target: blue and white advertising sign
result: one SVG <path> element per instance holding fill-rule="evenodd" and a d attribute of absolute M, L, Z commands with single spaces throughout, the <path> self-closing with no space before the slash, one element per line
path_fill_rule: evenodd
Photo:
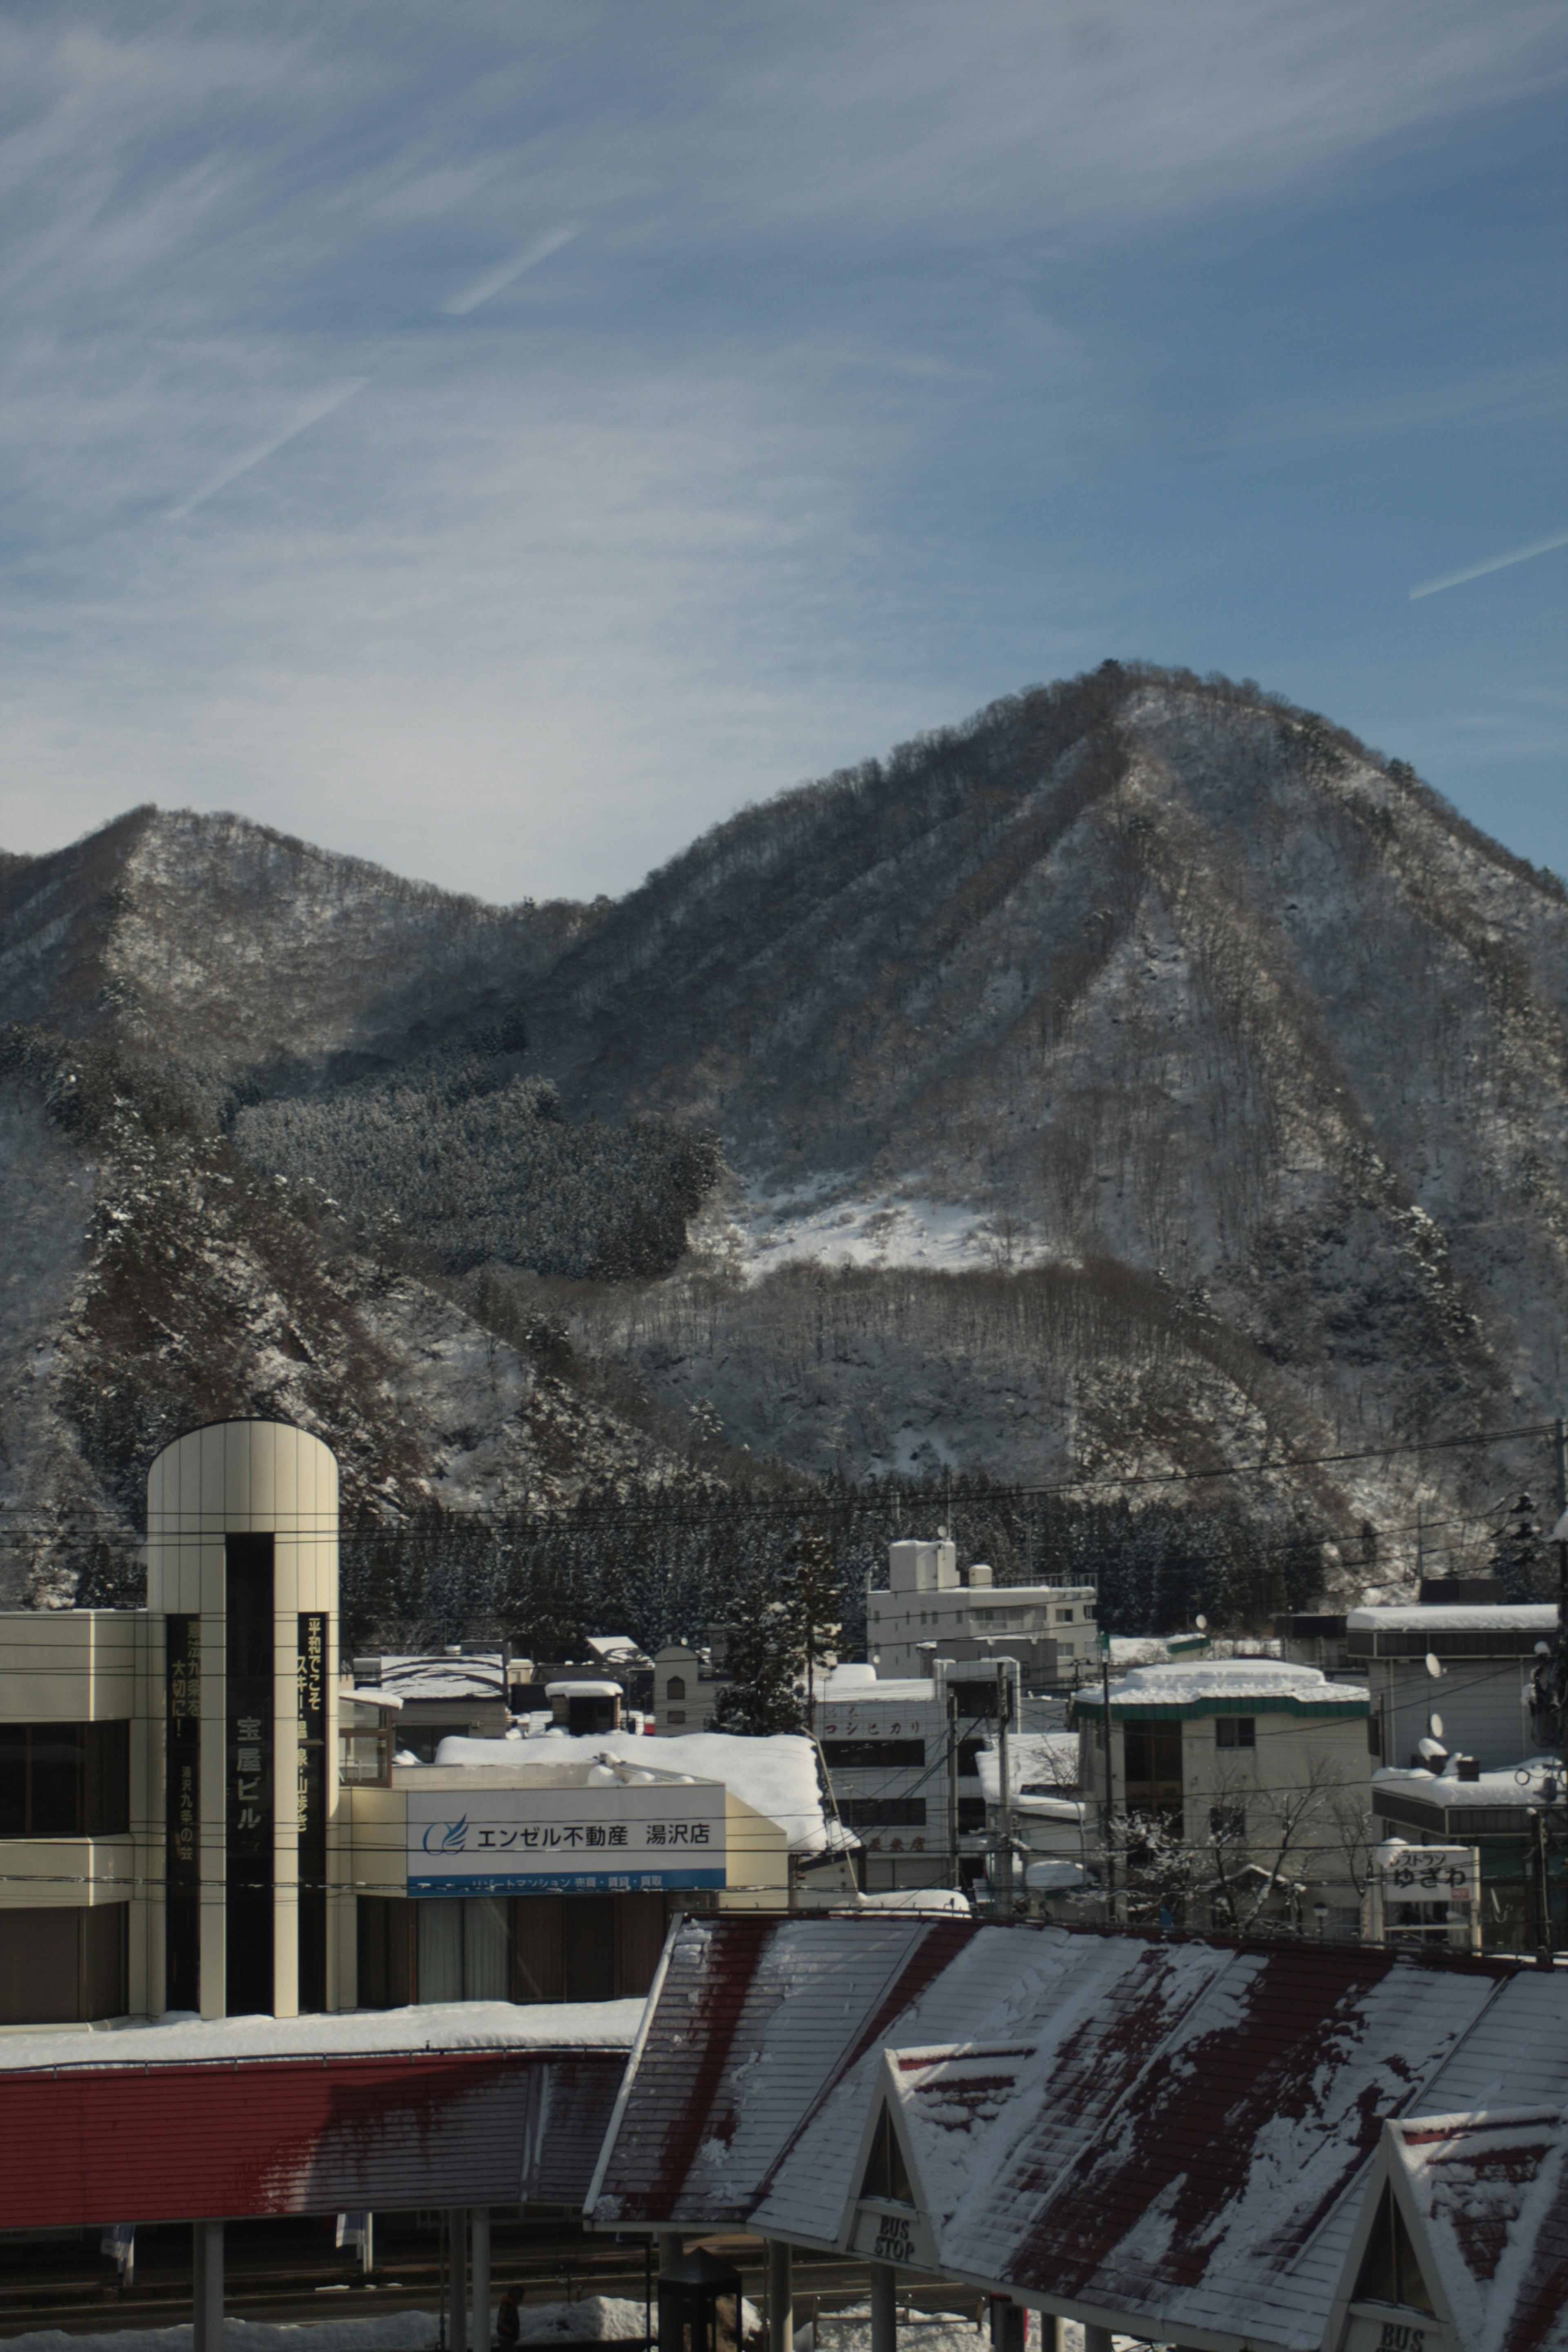
<path fill-rule="evenodd" d="M 409 1896 L 660 1891 L 725 1885 L 725 1790 L 721 1784 L 654 1783 L 607 1787 L 410 1791 L 407 1798 L 407 1887 Z"/>

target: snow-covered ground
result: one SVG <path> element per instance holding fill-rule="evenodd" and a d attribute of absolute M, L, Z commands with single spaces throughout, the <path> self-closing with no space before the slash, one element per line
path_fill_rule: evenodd
<path fill-rule="evenodd" d="M 951 2313 L 927 2314 L 912 2308 L 906 2317 L 900 2314 L 899 2335 L 906 2352 L 978 2352 L 989 2344 L 989 2331 Z M 869 2352 L 871 2336 L 868 2306 L 822 2316 L 814 2327 L 796 2329 L 795 2352 Z M 1083 2352 L 1083 2331 L 1077 2322 L 1067 2321 L 1063 2330 L 1064 2352 Z M 1038 2314 L 1027 2314 L 1026 2352 L 1042 2352 L 1041 2321 Z M 1128 2352 L 1142 2339 L 1117 2336 L 1113 2340 L 1117 2352 Z"/>
<path fill-rule="evenodd" d="M 249 2322 L 230 2315 L 225 2318 L 225 2342 L 228 2352 L 427 2352 L 438 2340 L 438 2319 L 433 2312 L 399 2310 L 369 2316 L 291 2324 Z M 593 2296 L 572 2304 L 557 2303 L 525 2306 L 521 2313 L 522 2340 L 572 2338 L 587 2343 L 644 2335 L 646 2309 L 640 2301 Z M 118 2329 L 92 2335 L 43 2329 L 6 2339 L 14 2352 L 78 2352 L 84 2344 L 102 2343 L 106 2352 L 192 2352 L 193 2327 L 188 2324 L 165 2328 Z"/>
<path fill-rule="evenodd" d="M 847 1188 L 843 1178 L 826 1177 L 791 1193 L 752 1192 L 736 1206 L 745 1274 L 753 1280 L 787 1265 L 810 1259 L 833 1265 L 914 1266 L 931 1270 L 977 1269 L 1005 1262 L 1017 1265 L 1034 1262 L 1026 1234 L 1000 1235 L 989 1220 L 971 1207 L 888 1191 L 868 1196 Z"/>

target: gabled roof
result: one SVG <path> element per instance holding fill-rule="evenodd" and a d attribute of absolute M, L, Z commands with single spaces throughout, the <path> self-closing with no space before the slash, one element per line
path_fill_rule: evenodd
<path fill-rule="evenodd" d="M 942 2271 L 1078 2315 L 1110 2315 L 1160 2335 L 1318 2352 L 1384 2120 L 1430 2110 L 1441 2084 L 1487 2082 L 1518 2105 L 1540 2073 L 1543 2040 L 1568 2058 L 1568 1979 L 1489 1961 L 1432 1966 L 1376 1949 L 1156 1940 L 1094 1930 L 738 1916 L 687 1925 L 673 1940 L 596 2183 L 595 2221 L 636 2226 L 741 2223 L 795 2243 L 839 2245 L 858 2190 L 871 2102 L 895 2095 L 922 2224 L 934 2230 Z"/>
<path fill-rule="evenodd" d="M 1406 2178 L 1419 2224 L 1414 2233 L 1424 2273 L 1452 2311 L 1467 2347 L 1477 2352 L 1568 2352 L 1568 2120 L 1560 2109 L 1518 2113 L 1424 2116 L 1390 2124 L 1387 2134 Z"/>

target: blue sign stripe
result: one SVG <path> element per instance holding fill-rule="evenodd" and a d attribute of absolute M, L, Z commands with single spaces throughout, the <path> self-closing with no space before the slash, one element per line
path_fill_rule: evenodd
<path fill-rule="evenodd" d="M 722 1886 L 726 1884 L 724 1868 L 689 1866 L 656 1870 L 614 1870 L 408 1877 L 407 1891 L 410 1897 L 521 1895 L 563 1893 L 619 1892 L 657 1892 Z"/>

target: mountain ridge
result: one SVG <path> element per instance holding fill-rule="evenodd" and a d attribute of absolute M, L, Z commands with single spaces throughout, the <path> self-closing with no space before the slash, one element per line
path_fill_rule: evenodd
<path fill-rule="evenodd" d="M 461 1088 L 553 1082 L 565 1118 L 711 1127 L 731 1171 L 688 1223 L 689 1256 L 613 1279 L 563 1279 L 491 1218 L 477 1250 L 436 1216 L 402 1234 L 404 1273 L 471 1329 L 553 1318 L 588 1357 L 626 1366 L 662 1410 L 813 1475 L 979 1466 L 1024 1481 L 1217 1476 L 1241 1460 L 1273 1460 L 1262 1501 L 1321 1527 L 1329 1583 L 1377 1526 L 1385 1566 L 1409 1568 L 1416 1520 L 1463 1566 L 1484 1559 L 1502 1489 L 1531 1471 L 1528 1444 L 1474 1442 L 1549 1415 L 1562 1396 L 1568 1282 L 1568 898 L 1560 880 L 1489 841 L 1400 762 L 1252 685 L 1110 663 L 736 814 L 616 901 L 489 909 L 226 819 L 135 811 L 52 860 L 0 862 L 0 1019 L 55 1030 L 146 1071 L 178 1041 L 191 1124 L 237 1150 L 241 1180 L 310 1187 L 313 1152 L 346 1083 L 393 1083 L 433 1056 Z M 340 1246 L 374 1261 L 374 1171 Z M 1308 1456 L 1405 1448 L 1369 1468 L 1309 1475 Z"/>

